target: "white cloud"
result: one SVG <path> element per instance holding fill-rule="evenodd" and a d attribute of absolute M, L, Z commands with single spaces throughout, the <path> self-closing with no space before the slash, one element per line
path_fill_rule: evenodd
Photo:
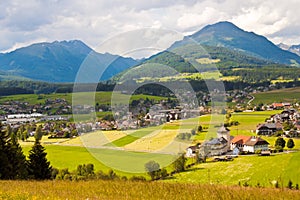
<path fill-rule="evenodd" d="M 151 0 L 147 1 L 133 0 L 124 1 L 120 0 L 105 1 L 105 0 L 84 1 L 76 0 L 29 0 L 25 2 L 20 0 L 0 1 L 0 40 L 1 42 L 0 51 L 16 48 L 33 42 L 45 40 L 46 41 L 80 39 L 92 47 L 96 47 L 100 43 L 113 36 L 124 32 L 146 27 L 171 29 L 185 34 L 197 31 L 206 25 L 221 21 L 229 20 L 238 26 L 248 31 L 252 31 L 266 36 L 271 40 L 275 42 L 295 43 L 300 43 L 300 23 L 298 19 L 298 9 L 300 6 L 300 1 L 296 0 L 292 0 L 287 2 L 279 0 L 268 0 L 264 1 L 254 0 L 249 1 L 229 0 L 190 0 L 186 1 L 182 0 Z"/>

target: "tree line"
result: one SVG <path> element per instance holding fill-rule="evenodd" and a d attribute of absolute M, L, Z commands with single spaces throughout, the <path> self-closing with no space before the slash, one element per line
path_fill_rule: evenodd
<path fill-rule="evenodd" d="M 20 94 L 40 94 L 61 93 L 72 93 L 73 91 L 74 84 L 68 83 L 50 83 L 38 81 L 25 81 L 12 80 L 8 81 L 0 81 L 0 96 L 4 96 Z M 104 82 L 99 82 L 96 87 L 96 91 L 111 91 L 114 89 L 115 83 L 114 83 L 110 81 L 106 81 Z M 92 84 L 82 84 L 84 83 L 80 84 L 79 85 L 80 90 L 85 92 L 92 91 L 92 88 L 93 90 L 95 84 L 91 83 Z"/>

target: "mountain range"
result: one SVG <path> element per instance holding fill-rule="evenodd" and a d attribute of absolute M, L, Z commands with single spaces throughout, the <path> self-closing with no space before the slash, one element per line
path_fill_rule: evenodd
<path fill-rule="evenodd" d="M 104 70 L 102 77 L 98 80 L 107 80 L 129 68 L 137 66 L 141 63 L 133 58 L 127 58 L 107 53 L 101 54 L 96 52 L 81 41 L 77 40 L 56 42 L 49 43 L 39 43 L 24 47 L 8 53 L 0 53 L 0 79 L 24 79 L 37 80 L 49 82 L 74 82 L 77 72 L 87 56 L 93 57 L 93 65 Z M 257 66 L 272 63 L 288 65 L 298 65 L 300 62 L 299 52 L 300 46 L 292 46 L 284 49 L 282 45 L 275 45 L 265 37 L 251 32 L 244 31 L 232 23 L 228 22 L 218 22 L 218 23 L 206 26 L 199 31 L 191 35 L 185 36 L 182 40 L 177 41 L 166 50 L 150 57 L 142 62 L 155 62 L 159 60 L 166 64 L 172 64 L 173 67 L 180 72 L 194 72 L 189 69 L 190 65 L 186 60 L 175 55 L 171 55 L 169 50 L 181 48 L 185 51 L 190 50 L 191 43 L 195 42 L 202 45 L 213 59 L 219 59 L 219 66 L 241 65 L 246 66 Z M 87 83 L 89 73 L 93 74 L 93 70 L 87 74 Z M 191 54 L 189 56 L 200 56 Z"/>
<path fill-rule="evenodd" d="M 284 50 L 286 50 L 296 54 L 299 56 L 300 56 L 300 45 L 288 45 L 281 43 L 277 45 L 279 47 Z"/>
<path fill-rule="evenodd" d="M 230 49 L 239 51 L 255 57 L 272 61 L 278 63 L 287 64 L 291 64 L 295 62 L 300 63 L 300 57 L 293 53 L 282 49 L 277 46 L 270 41 L 264 36 L 258 35 L 252 32 L 248 32 L 241 29 L 232 23 L 224 21 L 226 22 L 219 22 L 215 24 L 206 26 L 199 31 L 189 36 L 184 37 L 184 39 L 173 44 L 173 47 L 181 46 L 190 42 L 191 40 L 203 45 L 225 47 Z"/>
<path fill-rule="evenodd" d="M 70 41 L 63 41 L 59 42 L 57 41 L 50 43 L 39 43 L 31 45 L 27 47 L 21 48 L 11 52 L 3 54 L 0 54 L 0 68 L 2 76 L 13 77 L 19 77 L 33 80 L 37 80 L 49 82 L 74 82 L 77 72 L 87 56 L 94 57 L 89 59 L 95 61 L 92 64 L 105 69 L 102 77 L 99 77 L 99 80 L 106 80 L 129 67 L 136 65 L 138 62 L 131 58 L 126 58 L 116 55 L 108 54 L 110 53 L 101 54 L 94 51 L 80 40 L 72 40 Z M 93 74 L 93 71 L 89 72 Z"/>

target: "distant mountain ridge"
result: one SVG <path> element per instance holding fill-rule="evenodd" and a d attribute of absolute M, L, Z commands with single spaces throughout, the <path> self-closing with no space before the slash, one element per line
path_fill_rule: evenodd
<path fill-rule="evenodd" d="M 279 47 L 284 50 L 286 50 L 296 54 L 299 56 L 300 56 L 300 44 L 298 45 L 288 45 L 281 43 L 277 45 Z"/>
<path fill-rule="evenodd" d="M 33 44 L 27 47 L 24 47 L 8 53 L 4 53 L 0 54 L 0 70 L 7 73 L 9 75 L 23 77 L 29 79 L 50 82 L 74 82 L 77 73 L 80 66 L 87 56 L 91 54 L 99 60 L 104 62 L 94 63 L 94 64 L 101 68 L 107 67 L 100 80 L 106 80 L 118 73 L 138 63 L 138 62 L 131 58 L 126 58 L 114 55 L 108 53 L 102 54 L 94 52 L 93 50 L 81 41 L 77 40 L 73 40 L 69 41 L 57 41 L 50 43 L 45 42 L 41 43 Z M 105 61 L 113 61 L 113 63 L 107 63 L 108 67 L 105 65 Z"/>
<path fill-rule="evenodd" d="M 141 63 L 159 63 L 170 66 L 180 73 L 186 72 L 191 73 L 198 72 L 191 65 L 187 59 L 177 55 L 168 53 L 174 49 L 179 49 L 191 59 L 198 62 L 204 56 L 193 52 L 189 45 L 197 43 L 201 44 L 215 63 L 221 69 L 229 69 L 237 67 L 249 67 L 254 68 L 276 63 L 286 65 L 299 66 L 300 58 L 296 53 L 300 55 L 300 45 L 296 45 L 289 47 L 281 45 L 277 46 L 270 41 L 265 37 L 254 33 L 245 31 L 230 22 L 218 22 L 218 23 L 206 26 L 200 30 L 189 36 L 185 36 L 182 40 L 174 42 L 168 49 L 150 57 L 139 61 L 132 58 L 126 58 L 108 53 L 102 54 L 96 52 L 80 40 L 46 42 L 34 44 L 16 50 L 8 53 L 0 53 L 0 80 L 8 79 L 19 80 L 36 80 L 48 82 L 74 82 L 75 78 L 80 67 L 87 57 L 91 58 L 89 64 L 93 66 L 89 72 L 85 74 L 83 82 L 89 82 L 91 76 L 95 76 L 95 69 L 101 69 L 105 70 L 102 76 L 98 80 L 108 80 L 124 71 Z M 152 74 L 161 76 L 166 72 L 159 70 L 162 74 L 157 74 L 151 67 L 147 70 L 153 70 Z M 203 60 L 199 63 L 204 65 L 207 61 Z M 149 72 L 144 75 L 149 75 Z"/>
<path fill-rule="evenodd" d="M 184 45 L 190 42 L 191 39 L 201 44 L 211 46 L 219 46 L 229 48 L 235 50 L 242 51 L 256 57 L 273 61 L 274 62 L 285 64 L 291 64 L 295 61 L 300 64 L 300 57 L 295 54 L 280 48 L 274 44 L 265 37 L 254 33 L 245 31 L 230 22 L 224 21 L 212 25 L 208 25 L 199 31 L 189 36 L 184 37 L 184 39 L 176 42 L 171 46 L 175 47 Z"/>

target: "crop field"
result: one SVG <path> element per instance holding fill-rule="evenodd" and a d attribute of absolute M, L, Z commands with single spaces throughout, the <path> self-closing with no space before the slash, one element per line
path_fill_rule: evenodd
<path fill-rule="evenodd" d="M 270 104 L 276 102 L 289 102 L 291 103 L 296 101 L 297 102 L 299 101 L 300 97 L 300 87 L 294 87 L 296 88 L 291 88 L 276 90 L 265 92 L 251 94 L 256 98 L 251 102 L 254 104 L 264 103 L 265 104 Z"/>
<path fill-rule="evenodd" d="M 255 200 L 291 199 L 296 200 L 300 200 L 300 192 L 295 190 L 264 188 L 257 188 L 233 186 L 212 185 L 208 184 L 203 185 L 197 184 L 193 184 L 177 183 L 177 184 L 161 182 L 141 182 L 119 181 L 104 181 L 97 180 L 93 181 L 80 181 L 76 182 L 64 181 L 0 181 L 0 199 L 18 200 L 29 199 L 55 199 L 59 200 L 72 199 L 76 200 L 89 199 L 100 199 L 111 200 L 118 199 L 122 200 L 129 199 L 158 199 L 156 200 L 165 199 L 186 200 L 195 199 L 226 200 L 238 200 L 242 199 Z"/>

